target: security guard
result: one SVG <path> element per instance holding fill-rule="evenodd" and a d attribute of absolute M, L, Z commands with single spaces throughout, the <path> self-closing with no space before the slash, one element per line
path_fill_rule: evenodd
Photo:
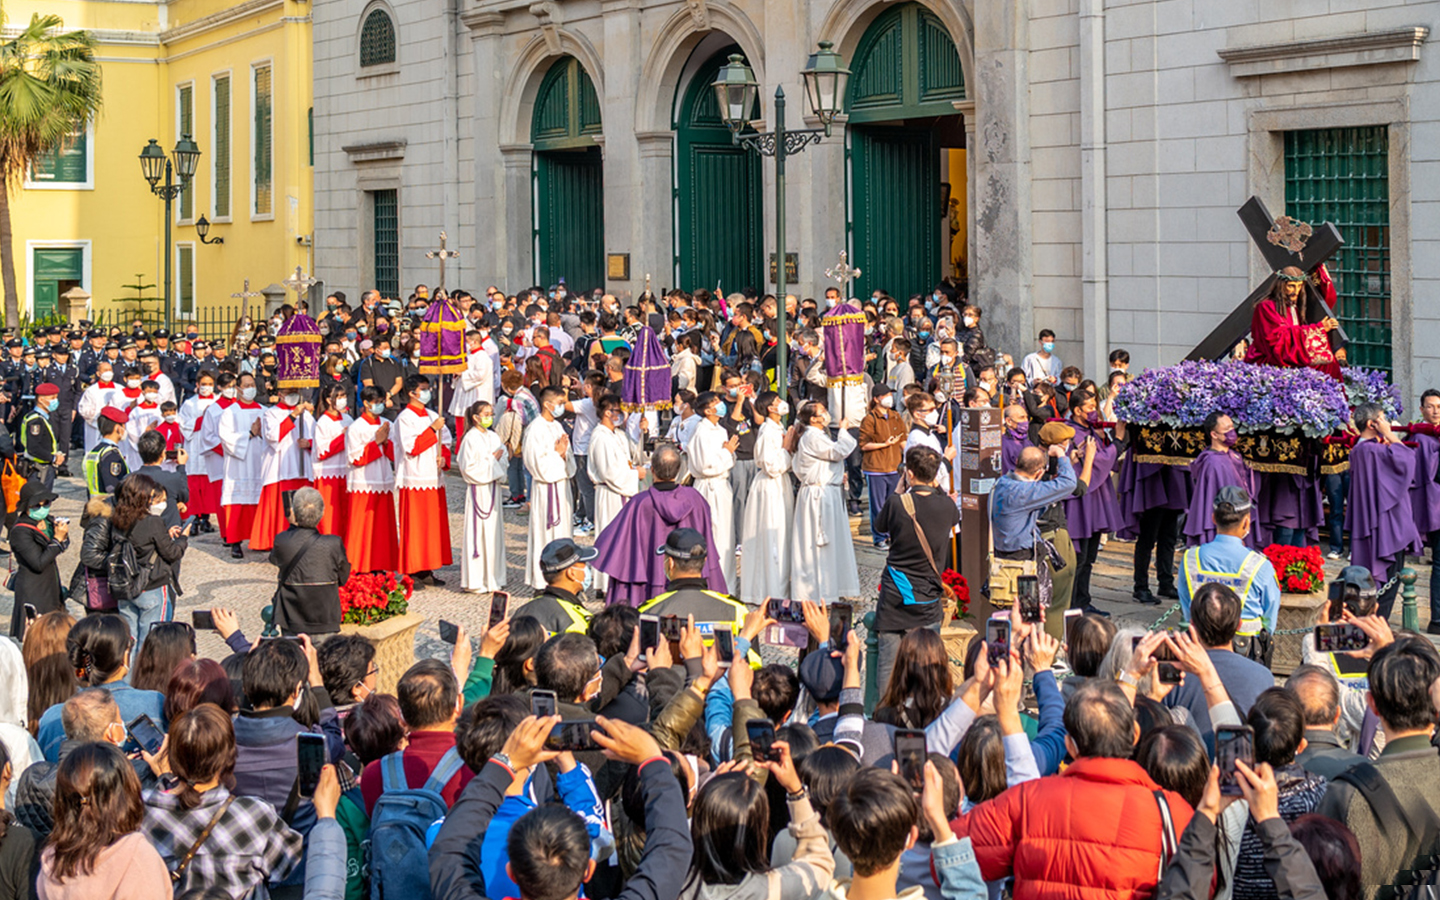
<path fill-rule="evenodd" d="M 1180 600 L 1183 618 L 1189 619 L 1191 597 L 1204 583 L 1217 582 L 1233 589 L 1242 599 L 1241 621 L 1234 642 L 1235 652 L 1269 667 L 1271 652 L 1271 636 L 1276 627 L 1281 597 L 1280 587 L 1273 566 L 1265 556 L 1246 547 L 1243 542 L 1252 525 L 1252 499 L 1243 487 L 1228 484 L 1216 494 L 1212 512 L 1217 534 L 1213 541 L 1187 550 L 1183 557 Z"/>
<path fill-rule="evenodd" d="M 665 556 L 666 590 L 640 607 L 641 615 L 678 616 L 683 620 L 691 616 L 708 643 L 712 640 L 715 625 L 729 626 L 733 636 L 740 636 L 748 609 L 745 604 L 723 593 L 709 589 L 703 573 L 708 551 L 706 538 L 699 531 L 689 528 L 678 528 L 671 531 L 663 545 L 655 553 Z M 753 667 L 760 664 L 759 656 L 752 647 L 750 658 Z"/>
<path fill-rule="evenodd" d="M 72 360 L 70 347 L 62 343 L 52 348 L 52 362 L 48 372 L 50 381 L 59 388 L 57 409 L 51 414 L 51 421 L 60 449 L 67 454 L 71 453 L 73 446 L 75 411 L 80 392 L 78 367 Z M 61 464 L 57 473 L 63 477 L 70 477 L 71 473 L 65 464 Z"/>
<path fill-rule="evenodd" d="M 548 543 L 542 550 L 540 563 L 547 585 L 543 592 L 511 614 L 534 617 L 551 635 L 566 632 L 586 634 L 591 615 L 582 605 L 581 595 L 593 579 L 593 573 L 588 563 L 596 557 L 598 551 L 591 547 L 582 547 L 569 538 L 562 538 Z"/>
<path fill-rule="evenodd" d="M 128 414 L 123 410 L 113 407 L 105 407 L 95 422 L 102 437 L 84 457 L 83 467 L 89 497 L 113 494 L 119 484 L 130 472 L 118 446 L 128 419 Z"/>
<path fill-rule="evenodd" d="M 106 345 L 106 337 L 104 331 L 99 329 L 88 332 L 88 344 L 79 356 L 79 362 L 81 375 L 87 386 L 94 382 L 99 361 L 103 358 Z"/>
<path fill-rule="evenodd" d="M 64 464 L 65 457 L 58 447 L 50 416 L 58 407 L 59 388 L 53 383 L 45 382 L 36 386 L 36 405 L 24 417 L 21 430 L 22 454 L 30 469 L 27 477 L 40 481 L 48 491 L 53 487 L 57 467 Z"/>

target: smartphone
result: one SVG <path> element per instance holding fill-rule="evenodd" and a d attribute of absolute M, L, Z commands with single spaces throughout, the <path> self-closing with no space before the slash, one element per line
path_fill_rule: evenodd
<path fill-rule="evenodd" d="M 640 646 L 642 657 L 650 650 L 659 646 L 660 638 L 660 621 L 658 616 L 643 613 L 640 617 Z"/>
<path fill-rule="evenodd" d="M 908 782 L 912 789 L 918 794 L 924 787 L 924 768 L 927 756 L 926 736 L 924 730 L 897 729 L 893 737 L 894 755 L 899 767 L 901 777 Z"/>
<path fill-rule="evenodd" d="M 167 449 L 165 452 L 165 459 L 172 461 L 178 461 L 179 450 L 177 449 Z"/>
<path fill-rule="evenodd" d="M 837 602 L 829 605 L 830 629 L 830 645 L 835 651 L 843 653 L 846 649 L 853 620 L 853 609 L 852 604 Z"/>
<path fill-rule="evenodd" d="M 660 616 L 660 628 L 662 636 L 668 641 L 679 642 L 681 639 L 681 630 L 684 624 L 680 616 L 673 615 Z"/>
<path fill-rule="evenodd" d="M 1316 652 L 1331 653 L 1362 650 L 1369 644 L 1368 636 L 1357 626 L 1350 623 L 1336 622 L 1337 623 L 1317 624 L 1314 631 Z"/>
<path fill-rule="evenodd" d="M 601 749 L 592 736 L 598 725 L 593 721 L 581 720 L 579 721 L 563 721 L 555 725 L 544 743 L 547 750 L 578 752 L 593 751 Z"/>
<path fill-rule="evenodd" d="M 779 762 L 781 758 L 779 750 L 774 745 L 776 739 L 774 723 L 768 719 L 747 720 L 746 726 L 747 734 L 751 746 L 753 758 L 757 761 L 770 761 Z"/>
<path fill-rule="evenodd" d="M 1021 621 L 1028 623 L 1039 623 L 1045 620 L 1044 612 L 1042 607 L 1038 580 L 1038 576 L 1022 575 L 1017 578 L 1017 597 L 1016 601 L 1019 606 Z"/>
<path fill-rule="evenodd" d="M 987 660 L 992 667 L 1009 655 L 1011 638 L 1011 622 L 1007 619 L 991 619 L 986 621 L 986 630 Z"/>
<path fill-rule="evenodd" d="M 303 732 L 297 735 L 297 774 L 299 795 L 305 797 L 312 797 L 317 787 L 321 776 L 321 770 L 328 760 L 324 735 Z"/>
<path fill-rule="evenodd" d="M 556 695 L 553 691 L 536 689 L 531 692 L 531 714 L 538 718 L 550 717 L 557 714 Z"/>
<path fill-rule="evenodd" d="M 509 592 L 495 591 L 492 595 L 489 618 L 488 628 L 493 628 L 503 620 L 507 614 L 510 597 Z"/>
<path fill-rule="evenodd" d="M 141 714 L 129 723 L 126 727 L 132 738 L 148 753 L 152 755 L 157 754 L 163 744 L 164 734 L 147 714 Z"/>
<path fill-rule="evenodd" d="M 732 630 L 728 627 L 716 627 L 713 632 L 714 643 L 721 668 L 727 668 L 732 664 L 734 656 L 734 644 Z"/>
<path fill-rule="evenodd" d="M 1359 615 L 1359 590 L 1358 586 L 1337 581 L 1329 584 L 1329 602 L 1328 619 L 1332 622 L 1339 622 L 1342 617 L 1342 611 L 1347 608 L 1355 615 Z"/>
<path fill-rule="evenodd" d="M 785 598 L 768 598 L 767 603 L 767 616 L 779 623 L 805 624 L 802 605 Z"/>
<path fill-rule="evenodd" d="M 1255 764 L 1253 747 L 1254 741 L 1254 732 L 1250 726 L 1220 726 L 1215 729 L 1216 753 L 1216 761 L 1219 771 L 1219 786 L 1222 795 L 1239 796 L 1243 793 L 1239 785 L 1236 765 L 1236 761 L 1243 761 L 1253 768 Z"/>
<path fill-rule="evenodd" d="M 1177 685 L 1181 683 L 1183 671 L 1178 664 L 1172 661 L 1159 661 L 1156 670 L 1159 683 Z"/>
<path fill-rule="evenodd" d="M 441 619 L 438 624 L 440 638 L 443 642 L 454 645 L 458 642 L 459 634 L 459 627 L 454 623 Z"/>
<path fill-rule="evenodd" d="M 211 612 L 207 610 L 192 610 L 192 626 L 197 632 L 203 630 L 215 630 L 215 626 L 213 616 Z"/>
<path fill-rule="evenodd" d="M 1073 646 L 1075 638 L 1074 631 L 1084 613 L 1079 609 L 1067 609 L 1064 614 L 1064 638 L 1067 649 Z"/>

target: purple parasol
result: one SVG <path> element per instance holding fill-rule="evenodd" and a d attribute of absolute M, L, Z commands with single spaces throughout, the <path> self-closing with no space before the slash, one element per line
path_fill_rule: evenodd
<path fill-rule="evenodd" d="M 825 371 L 829 387 L 863 383 L 865 366 L 864 316 L 860 309 L 847 302 L 837 305 L 822 318 L 822 330 Z"/>
<path fill-rule="evenodd" d="M 638 332 L 632 353 L 624 368 L 621 398 L 623 411 L 632 412 L 667 409 L 672 406 L 673 398 L 670 363 L 653 329 L 646 325 Z"/>
<path fill-rule="evenodd" d="M 419 333 L 420 358 L 419 373 L 424 375 L 451 374 L 464 371 L 466 367 L 464 345 L 465 321 L 456 306 L 448 298 L 441 302 L 431 303 L 417 329 Z"/>
<path fill-rule="evenodd" d="M 321 351 L 321 339 L 318 327 L 314 319 L 303 313 L 297 313 L 284 322 L 279 330 L 276 339 L 278 385 L 281 389 L 318 387 Z"/>

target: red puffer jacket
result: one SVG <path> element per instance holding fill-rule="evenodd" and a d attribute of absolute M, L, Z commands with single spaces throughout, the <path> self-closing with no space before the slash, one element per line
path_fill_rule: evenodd
<path fill-rule="evenodd" d="M 1154 895 L 1160 866 L 1162 825 L 1156 792 L 1161 790 L 1135 761 L 1110 758 L 1082 758 L 1067 768 L 1063 773 L 1018 785 L 956 819 L 951 825 L 958 837 L 970 837 L 985 880 L 1015 876 L 1014 900 L 1140 900 Z M 1165 791 L 1177 841 L 1194 813 L 1190 805 L 1176 793 Z"/>

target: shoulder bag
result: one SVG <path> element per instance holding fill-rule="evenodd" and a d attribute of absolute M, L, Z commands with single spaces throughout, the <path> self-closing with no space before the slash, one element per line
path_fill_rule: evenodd
<path fill-rule="evenodd" d="M 911 520 L 918 540 L 929 563 L 941 586 L 943 601 L 942 626 L 949 622 L 957 607 L 957 598 L 953 589 L 945 583 L 943 573 L 938 566 L 926 535 L 916 516 L 914 497 L 908 491 L 900 496 L 901 505 Z"/>
<path fill-rule="evenodd" d="M 235 798 L 232 794 L 226 798 L 185 855 L 178 863 L 175 869 L 169 871 L 172 882 L 178 885 L 182 880 L 189 865 L 207 840 L 218 823 L 233 802 Z"/>

